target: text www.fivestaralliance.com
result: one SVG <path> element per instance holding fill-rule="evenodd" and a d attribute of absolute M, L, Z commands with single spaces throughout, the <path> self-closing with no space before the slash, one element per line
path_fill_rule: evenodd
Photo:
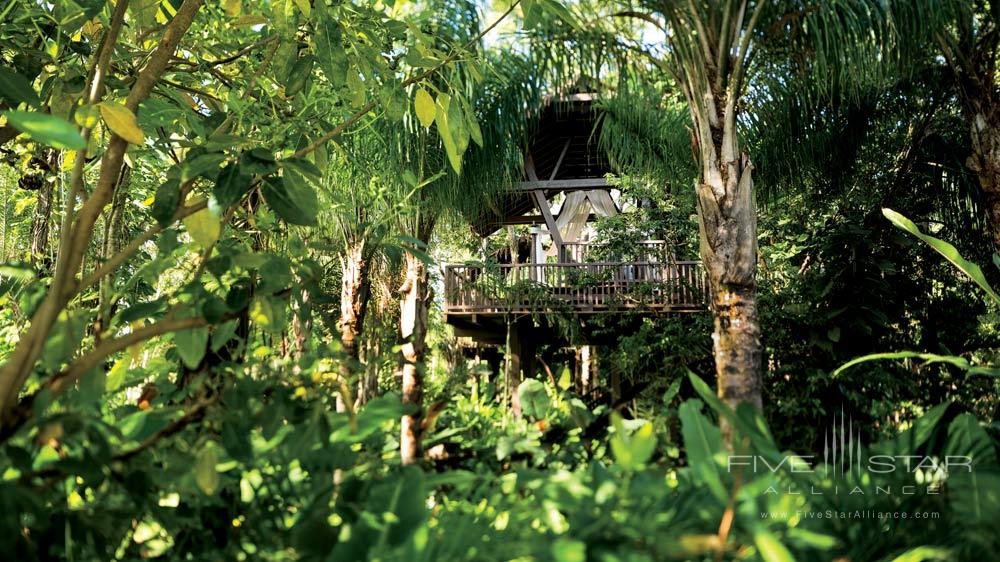
<path fill-rule="evenodd" d="M 938 519 L 941 515 L 936 511 L 892 511 L 858 510 L 848 511 L 827 510 L 821 511 L 773 512 L 760 512 L 760 519 L 786 519 L 793 515 L 802 519 L 876 519 L 895 520 L 918 519 Z"/>

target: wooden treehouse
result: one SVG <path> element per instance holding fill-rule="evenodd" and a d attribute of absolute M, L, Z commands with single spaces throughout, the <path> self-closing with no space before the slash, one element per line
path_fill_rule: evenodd
<path fill-rule="evenodd" d="M 471 219 L 474 231 L 482 237 L 507 235 L 503 231 L 509 225 L 531 225 L 529 239 L 513 241 L 505 258 L 444 266 L 444 314 L 457 336 L 470 338 L 478 344 L 504 344 L 509 341 L 515 361 L 533 360 L 535 346 L 540 340 L 550 343 L 564 337 L 551 328 L 553 315 L 575 318 L 582 327 L 596 314 L 618 313 L 635 316 L 696 312 L 706 310 L 707 280 L 698 261 L 676 261 L 671 248 L 661 240 L 646 240 L 612 251 L 610 245 L 596 237 L 589 224 L 598 217 L 620 214 L 620 195 L 614 187 L 614 171 L 597 146 L 592 95 L 580 93 L 546 105 L 539 116 L 538 129 L 524 156 L 524 176 L 489 212 Z M 592 343 L 587 330 L 583 328 L 569 345 Z"/>

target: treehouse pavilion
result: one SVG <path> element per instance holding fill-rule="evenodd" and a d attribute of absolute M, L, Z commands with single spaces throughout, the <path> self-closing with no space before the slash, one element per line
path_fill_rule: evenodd
<path fill-rule="evenodd" d="M 612 251 L 589 224 L 598 218 L 622 213 L 623 197 L 615 187 L 614 170 L 597 145 L 599 120 L 592 94 L 575 94 L 548 103 L 541 111 L 535 133 L 524 155 L 524 176 L 486 212 L 470 219 L 474 231 L 484 239 L 512 225 L 530 225 L 529 234 L 511 238 L 509 250 L 484 262 L 444 266 L 444 318 L 454 328 L 456 336 L 469 338 L 478 345 L 509 345 L 508 368 L 533 376 L 536 343 L 565 340 L 566 334 L 554 329 L 553 317 L 570 318 L 581 328 L 567 345 L 594 344 L 594 333 L 587 329 L 589 319 L 601 314 L 651 315 L 701 311 L 706 309 L 707 281 L 698 261 L 676 261 L 671 248 L 663 240 L 644 240 L 625 250 Z"/>

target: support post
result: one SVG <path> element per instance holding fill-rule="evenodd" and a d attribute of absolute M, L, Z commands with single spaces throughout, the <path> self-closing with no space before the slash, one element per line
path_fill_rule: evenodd
<path fill-rule="evenodd" d="M 506 393 L 510 398 L 510 404 L 513 415 L 517 418 L 521 418 L 521 408 L 520 399 L 517 391 L 521 381 L 521 357 L 522 353 L 521 349 L 522 339 L 519 335 L 516 322 L 508 327 L 508 343 L 507 350 L 508 356 L 505 362 L 506 367 L 505 380 Z"/>

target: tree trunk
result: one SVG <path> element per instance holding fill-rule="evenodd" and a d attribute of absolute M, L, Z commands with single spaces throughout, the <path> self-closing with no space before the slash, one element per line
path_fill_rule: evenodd
<path fill-rule="evenodd" d="M 104 262 L 117 253 L 124 244 L 124 212 L 128 197 L 132 167 L 125 165 L 115 186 L 110 209 L 105 218 L 104 230 L 100 253 L 100 262 Z M 98 299 L 98 309 L 99 313 L 97 326 L 99 334 L 109 327 L 109 321 L 114 312 L 113 305 L 110 301 L 113 290 L 113 276 L 106 276 L 99 282 Z"/>
<path fill-rule="evenodd" d="M 381 354 L 381 338 L 376 336 L 379 332 L 372 330 L 373 337 L 369 338 L 364 349 L 363 375 L 358 385 L 358 395 L 356 399 L 356 407 L 360 407 L 378 396 L 379 392 L 378 378 L 379 370 L 378 360 Z"/>
<path fill-rule="evenodd" d="M 731 93 L 708 90 L 696 96 L 689 86 L 686 91 L 693 122 L 692 141 L 701 165 L 701 174 L 696 189 L 699 222 L 700 254 L 710 285 L 711 307 L 714 319 L 713 345 L 719 398 L 735 409 L 740 403 L 749 403 L 761 409 L 762 352 L 756 302 L 757 223 L 751 164 L 748 157 L 740 152 L 736 123 L 736 102 Z M 730 429 L 724 420 L 720 425 L 728 441 Z"/>
<path fill-rule="evenodd" d="M 362 240 L 349 245 L 342 259 L 341 304 L 341 311 L 338 327 L 340 331 L 340 340 L 345 359 L 341 364 L 340 372 L 348 386 L 354 382 L 354 375 L 360 359 L 360 341 L 370 296 L 370 260 L 367 254 L 367 244 Z"/>
<path fill-rule="evenodd" d="M 706 176 L 698 187 L 701 257 L 710 282 L 712 312 L 714 317 L 713 343 L 719 397 L 732 408 L 742 403 L 750 403 L 761 409 L 761 366 L 762 354 L 756 300 L 756 213 L 749 159 L 745 158 L 728 162 L 713 162 L 713 168 L 727 171 Z"/>
<path fill-rule="evenodd" d="M 991 229 L 994 252 L 1000 253 L 1000 103 L 995 103 L 991 91 L 985 91 L 968 98 L 965 104 L 967 118 L 970 130 L 972 153 L 967 162 L 968 167 L 976 172 L 984 197 L 984 204 Z"/>
<path fill-rule="evenodd" d="M 44 149 L 41 159 L 41 167 L 40 182 L 37 187 L 37 203 L 32 217 L 31 230 L 32 239 L 31 250 L 31 259 L 36 268 L 47 271 L 52 263 L 49 254 L 49 237 L 53 198 L 56 182 L 51 180 L 58 172 L 58 163 L 59 151 L 54 149 Z"/>
<path fill-rule="evenodd" d="M 518 388 L 523 379 L 521 375 L 522 363 L 522 342 L 516 321 L 508 322 L 507 329 L 505 357 L 505 393 L 509 398 L 511 412 L 515 418 L 521 418 L 521 406 Z"/>
<path fill-rule="evenodd" d="M 422 456 L 421 435 L 423 389 L 422 372 L 426 349 L 426 339 L 428 308 L 431 298 L 426 264 L 417 256 L 410 253 L 405 253 L 405 274 L 404 281 L 399 291 L 401 299 L 400 334 L 402 342 L 401 355 L 402 403 L 414 405 L 417 409 L 414 414 L 403 416 L 400 440 L 401 457 L 403 464 L 413 464 Z"/>

